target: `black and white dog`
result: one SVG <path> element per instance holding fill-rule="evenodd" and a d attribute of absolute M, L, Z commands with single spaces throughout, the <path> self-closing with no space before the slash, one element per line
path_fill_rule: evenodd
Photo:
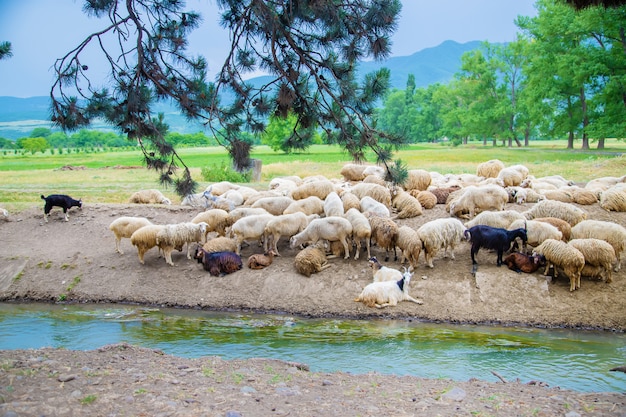
<path fill-rule="evenodd" d="M 41 195 L 41 199 L 45 200 L 44 213 L 44 219 L 47 224 L 48 220 L 48 216 L 53 206 L 54 207 L 61 207 L 65 216 L 65 221 L 69 221 L 67 210 L 74 206 L 82 208 L 82 200 L 76 200 L 67 195 L 56 194 L 52 194 L 48 196 Z"/>

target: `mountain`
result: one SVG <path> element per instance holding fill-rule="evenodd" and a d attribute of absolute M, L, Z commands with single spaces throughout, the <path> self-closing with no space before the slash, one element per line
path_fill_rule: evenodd
<path fill-rule="evenodd" d="M 424 49 L 409 56 L 395 57 L 380 61 L 366 61 L 359 63 L 357 69 L 358 77 L 362 78 L 366 74 L 384 67 L 390 70 L 392 88 L 405 89 L 409 74 L 414 74 L 417 88 L 425 87 L 434 83 L 448 83 L 460 68 L 462 53 L 481 47 L 481 41 L 474 41 L 461 44 L 453 41 L 446 41 L 438 46 Z M 49 97 L 45 96 L 24 98 L 0 96 L 0 137 L 14 140 L 28 135 L 35 127 L 43 127 L 52 128 L 49 119 Z M 205 130 L 200 123 L 189 122 L 174 106 L 168 103 L 162 103 L 155 107 L 155 112 L 164 114 L 171 131 L 182 133 L 194 133 Z M 271 79 L 268 75 L 247 80 L 254 85 L 261 85 Z M 112 130 L 109 126 L 102 125 L 92 125 L 94 129 Z"/>
<path fill-rule="evenodd" d="M 409 73 L 415 75 L 416 88 L 423 88 L 435 83 L 447 83 L 452 79 L 455 73 L 459 71 L 461 63 L 461 56 L 466 52 L 481 47 L 482 41 L 473 41 L 461 44 L 453 41 L 446 41 L 436 47 L 427 48 L 408 56 L 394 57 L 381 61 L 368 61 L 360 63 L 358 67 L 358 72 L 361 76 L 384 67 L 389 68 L 391 75 L 391 88 L 405 89 Z"/>

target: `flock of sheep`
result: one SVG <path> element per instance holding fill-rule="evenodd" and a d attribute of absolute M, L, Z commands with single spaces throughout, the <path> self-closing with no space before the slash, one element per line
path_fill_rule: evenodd
<path fill-rule="evenodd" d="M 423 251 L 425 264 L 432 269 L 439 251 L 454 259 L 454 250 L 467 236 L 472 227 L 479 225 L 500 230 L 524 229 L 524 239 L 511 238 L 507 245 L 514 245 L 522 254 L 531 253 L 545 261 L 545 276 L 552 266 L 556 277 L 560 269 L 570 280 L 570 291 L 580 288 L 580 276 L 600 277 L 610 284 L 613 270 L 618 271 L 626 240 L 626 228 L 612 222 L 587 219 L 587 214 L 581 206 L 597 204 L 609 211 L 626 211 L 626 176 L 597 178 L 580 187 L 560 176 L 535 178 L 524 165 L 505 166 L 500 160 L 491 160 L 478 165 L 476 174 L 446 175 L 418 169 L 410 170 L 407 181 L 401 185 L 385 183 L 385 171 L 380 166 L 347 164 L 341 170 L 341 179 L 313 176 L 302 179 L 295 176 L 274 178 L 265 192 L 228 182 L 213 183 L 203 193 L 187 196 L 181 204 L 199 208 L 201 212 L 187 222 L 157 226 L 142 217 L 121 217 L 111 222 L 110 229 L 116 236 L 116 251 L 122 253 L 119 245 L 122 238 L 130 238 L 143 265 L 146 251 L 156 247 L 162 252 L 166 262 L 173 266 L 171 251 L 187 246 L 187 258 L 192 259 L 191 247 L 196 246 L 193 255 L 213 276 L 235 272 L 243 266 L 240 257 L 242 245 L 259 242 L 264 251 L 248 258 L 248 268 L 259 269 L 271 264 L 274 256 L 280 256 L 278 243 L 282 238 L 289 239 L 290 248 L 299 250 L 294 259 L 294 269 L 307 277 L 328 268 L 329 257 L 358 258 L 365 250 L 375 279 L 356 300 L 369 306 L 384 307 L 405 300 L 422 303 L 408 295 L 410 279 Z M 404 272 L 381 274 L 382 266 L 371 254 L 372 243 L 385 252 L 385 261 L 399 250 L 401 263 L 409 263 Z M 398 224 L 397 220 L 419 216 L 437 204 L 444 204 L 449 216 L 429 221 L 418 228 Z M 135 193 L 129 201 L 134 203 L 172 204 L 159 190 L 144 190 Z M 524 212 L 506 209 L 506 203 L 536 203 Z M 483 247 L 490 248 L 489 242 L 482 242 Z"/>

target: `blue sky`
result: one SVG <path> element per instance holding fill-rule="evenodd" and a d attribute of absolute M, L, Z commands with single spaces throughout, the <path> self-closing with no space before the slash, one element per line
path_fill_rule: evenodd
<path fill-rule="evenodd" d="M 105 26 L 107 21 L 88 17 L 82 13 L 82 0 L 0 0 L 0 41 L 12 42 L 13 57 L 0 61 L 0 96 L 26 97 L 48 95 L 53 79 L 52 68 L 56 59 L 61 57 L 76 46 L 88 35 Z M 447 39 L 462 43 L 475 40 L 494 42 L 514 41 L 517 30 L 514 21 L 518 15 L 535 16 L 534 0 L 404 0 L 399 26 L 393 38 L 392 56 L 406 56 L 426 48 L 437 46 Z M 228 34 L 217 25 L 217 8 L 214 0 L 187 0 L 188 8 L 201 12 L 204 20 L 202 26 L 194 32 L 190 40 L 190 51 L 205 56 L 209 64 L 209 75 L 212 79 L 227 54 Z"/>

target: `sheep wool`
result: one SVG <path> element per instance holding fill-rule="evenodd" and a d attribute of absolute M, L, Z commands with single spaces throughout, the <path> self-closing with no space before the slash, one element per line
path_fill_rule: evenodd
<path fill-rule="evenodd" d="M 327 195 L 335 190 L 335 185 L 330 181 L 326 179 L 315 180 L 317 181 L 306 182 L 294 189 L 290 193 L 290 197 L 294 200 L 300 200 L 311 196 L 315 196 L 323 200 L 327 197 Z"/>
<path fill-rule="evenodd" d="M 620 183 L 615 185 L 600 193 L 600 206 L 607 211 L 626 212 L 626 184 Z"/>
<path fill-rule="evenodd" d="M 396 219 L 401 219 L 417 217 L 422 215 L 422 207 L 418 200 L 405 191 L 398 189 L 396 194 L 393 196 L 392 203 L 397 210 Z"/>
<path fill-rule="evenodd" d="M 585 260 L 585 264 L 597 267 L 601 267 L 604 271 L 601 275 L 605 277 L 607 283 L 612 283 L 612 270 L 613 266 L 616 261 L 616 256 L 613 247 L 607 242 L 599 239 L 591 238 L 585 239 L 572 239 L 567 243 L 580 251 L 583 255 Z"/>
<path fill-rule="evenodd" d="M 404 189 L 407 191 L 414 190 L 418 190 L 423 191 L 428 189 L 432 182 L 432 178 L 429 172 L 421 169 L 414 169 L 408 171 L 408 175 L 406 180 L 403 185 Z"/>
<path fill-rule="evenodd" d="M 231 225 L 229 222 L 229 215 L 226 210 L 218 209 L 210 209 L 196 215 L 190 222 L 197 224 L 203 222 L 207 224 L 206 230 L 207 236 L 209 232 L 214 232 L 221 236 L 226 236 L 226 229 Z"/>
<path fill-rule="evenodd" d="M 471 220 L 465 222 L 465 227 L 470 228 L 477 225 L 485 225 L 498 228 L 508 229 L 511 224 L 512 223 L 517 220 L 526 220 L 525 216 L 521 213 L 514 210 L 505 210 L 501 211 L 485 211 L 478 214 Z"/>
<path fill-rule="evenodd" d="M 182 223 L 172 224 L 165 225 L 163 229 L 156 235 L 156 243 L 163 251 L 166 263 L 172 266 L 174 265 L 171 256 L 172 251 L 176 248 L 182 248 L 186 243 L 187 247 L 187 258 L 192 260 L 191 249 L 191 243 L 205 242 L 207 224 L 203 222 L 197 223 L 186 222 Z"/>
<path fill-rule="evenodd" d="M 398 234 L 398 226 L 394 221 L 387 217 L 368 212 L 365 214 L 371 226 L 371 237 L 372 243 L 376 243 L 380 248 L 385 250 L 385 261 L 389 261 L 389 251 L 393 249 L 394 256 L 394 260 L 397 260 L 397 255 L 396 250 Z"/>
<path fill-rule="evenodd" d="M 295 268 L 298 273 L 310 277 L 313 273 L 318 273 L 332 266 L 332 265 L 328 263 L 325 251 L 322 242 L 318 242 L 317 244 L 309 246 L 301 251 L 295 256 L 294 263 Z"/>
<path fill-rule="evenodd" d="M 614 249 L 617 260 L 614 269 L 615 273 L 619 271 L 621 267 L 621 255 L 626 246 L 626 228 L 618 224 L 609 221 L 589 220 L 584 220 L 571 228 L 571 239 L 590 238 L 594 238 L 603 240 L 609 243 Z"/>
<path fill-rule="evenodd" d="M 324 213 L 324 201 L 318 197 L 314 196 L 311 196 L 306 198 L 299 200 L 294 201 L 284 210 L 282 214 L 292 214 L 296 212 L 301 212 L 308 216 L 314 214 L 320 215 Z"/>
<path fill-rule="evenodd" d="M 155 189 L 150 189 L 146 190 L 141 190 L 133 193 L 129 199 L 129 203 L 138 204 L 161 204 L 170 205 L 171 201 L 162 194 L 159 190 Z"/>
<path fill-rule="evenodd" d="M 232 239 L 224 236 L 220 236 L 212 239 L 207 240 L 207 242 L 202 245 L 202 249 L 207 253 L 220 252 L 236 252 L 236 242 Z"/>
<path fill-rule="evenodd" d="M 572 226 L 573 226 L 587 218 L 587 213 L 583 210 L 571 204 L 553 200 L 543 200 L 534 205 L 531 209 L 524 212 L 525 217 L 530 220 L 540 217 L 555 217 L 567 221 Z"/>
<path fill-rule="evenodd" d="M 144 264 L 144 256 L 147 251 L 152 248 L 157 246 L 157 234 L 163 230 L 165 226 L 159 225 L 148 225 L 140 228 L 132 234 L 130 238 L 131 244 L 137 248 L 139 260 L 141 264 Z"/>
<path fill-rule="evenodd" d="M 372 282 L 365 287 L 360 294 L 354 301 L 358 302 L 362 302 L 368 307 L 383 308 L 389 306 L 395 306 L 402 301 L 410 301 L 417 304 L 423 304 L 422 300 L 411 297 L 408 292 L 410 281 L 413 274 L 407 271 L 403 275 L 402 279 L 395 281 Z"/>
<path fill-rule="evenodd" d="M 417 191 L 417 193 L 413 193 L 417 190 L 412 190 L 408 193 L 415 197 L 424 209 L 431 209 L 435 207 L 437 203 L 437 197 L 431 192 L 427 190 L 425 191 Z"/>
<path fill-rule="evenodd" d="M 411 268 L 415 269 L 418 265 L 419 256 L 422 249 L 422 243 L 416 230 L 408 226 L 404 225 L 398 228 L 397 246 L 401 251 L 401 255 L 400 262 L 403 264 L 407 259 Z"/>
<path fill-rule="evenodd" d="M 354 259 L 358 261 L 361 248 L 361 242 L 364 241 L 366 246 L 368 259 L 371 255 L 370 250 L 371 226 L 366 216 L 361 213 L 358 209 L 352 208 L 345 213 L 345 218 L 352 224 L 352 239 L 355 244 L 356 242 L 356 250 Z"/>
<path fill-rule="evenodd" d="M 450 258 L 455 260 L 454 251 L 457 244 L 459 244 L 464 237 L 465 227 L 461 221 L 455 218 L 440 218 L 428 222 L 423 225 L 416 231 L 423 244 L 424 255 L 426 264 L 431 268 L 434 268 L 433 260 L 440 249 L 444 249 L 444 257 L 448 257 L 448 249 L 450 252 Z"/>
<path fill-rule="evenodd" d="M 478 164 L 476 172 L 477 176 L 488 178 L 497 178 L 500 171 L 505 168 L 505 164 L 501 161 L 497 159 L 494 159 Z"/>
<path fill-rule="evenodd" d="M 352 234 L 352 226 L 349 220 L 342 217 L 333 216 L 312 220 L 303 231 L 291 237 L 290 242 L 290 247 L 294 248 L 308 242 L 314 244 L 320 240 L 326 240 L 330 242 L 335 241 L 340 241 L 344 247 L 345 253 L 344 258 L 348 260 L 350 251 L 348 243 L 348 240 Z"/>
<path fill-rule="evenodd" d="M 120 254 L 124 254 L 120 247 L 121 239 L 124 238 L 130 238 L 134 232 L 141 228 L 152 224 L 147 218 L 141 217 L 136 217 L 124 216 L 116 219 L 109 225 L 109 229 L 114 233 L 116 241 L 115 242 L 115 250 Z"/>
<path fill-rule="evenodd" d="M 533 250 L 533 255 L 541 255 L 545 257 L 546 261 L 546 266 L 543 275 L 547 275 L 550 267 L 554 265 L 554 278 L 558 278 L 558 273 L 557 268 L 561 268 L 565 274 L 570 278 L 570 292 L 580 288 L 580 278 L 582 270 L 585 264 L 585 259 L 583 255 L 580 251 L 564 242 L 552 239 L 547 239 L 540 245 Z"/>

